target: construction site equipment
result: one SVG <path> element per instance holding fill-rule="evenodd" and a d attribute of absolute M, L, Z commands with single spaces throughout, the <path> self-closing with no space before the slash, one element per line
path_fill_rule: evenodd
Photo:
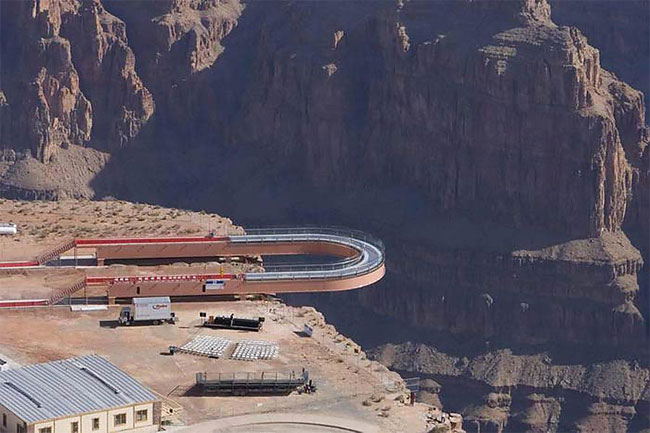
<path fill-rule="evenodd" d="M 231 356 L 231 359 L 238 360 L 252 361 L 259 360 L 267 360 L 275 358 L 278 353 L 278 343 L 267 341 L 247 340 L 243 340 L 238 342 L 236 347 Z"/>
<path fill-rule="evenodd" d="M 222 358 L 233 343 L 232 341 L 221 337 L 216 337 L 200 335 L 180 347 L 174 346 L 170 346 L 169 350 L 170 354 L 179 353 L 185 353 L 200 356 L 204 356 L 212 358 Z"/>
<path fill-rule="evenodd" d="M 131 306 L 122 308 L 118 321 L 122 325 L 130 325 L 136 323 L 144 324 L 149 323 L 156 325 L 161 324 L 165 322 L 173 324 L 177 321 L 175 315 L 171 310 L 171 302 L 169 297 L 152 297 L 150 298 L 134 298 Z"/>
<path fill-rule="evenodd" d="M 196 373 L 196 384 L 195 388 L 201 393 L 206 394 L 229 395 L 244 395 L 277 394 L 287 395 L 294 391 L 307 392 L 316 390 L 309 378 L 309 372 L 303 369 L 301 373 L 297 374 L 293 371 L 289 373 L 271 373 L 267 372 L 249 373 L 216 373 L 212 374 L 204 373 Z"/>
<path fill-rule="evenodd" d="M 232 314 L 229 316 L 210 316 L 203 322 L 203 326 L 209 328 L 232 329 L 251 331 L 255 331 L 256 332 L 260 330 L 265 319 L 264 317 L 258 317 L 257 319 L 249 318 L 237 318 Z"/>

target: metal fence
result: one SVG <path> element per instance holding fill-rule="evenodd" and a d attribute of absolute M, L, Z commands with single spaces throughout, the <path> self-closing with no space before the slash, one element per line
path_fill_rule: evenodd
<path fill-rule="evenodd" d="M 364 232 L 346 229 L 329 227 L 278 227 L 273 228 L 248 229 L 246 235 L 230 235 L 230 242 L 258 243 L 263 242 L 331 242 L 349 246 L 359 251 L 358 256 L 334 263 L 326 264 L 274 265 L 265 267 L 265 273 L 246 273 L 246 279 L 251 281 L 258 280 L 276 280 L 341 278 L 367 274 L 377 269 L 383 265 L 385 258 L 383 243 L 378 239 Z"/>

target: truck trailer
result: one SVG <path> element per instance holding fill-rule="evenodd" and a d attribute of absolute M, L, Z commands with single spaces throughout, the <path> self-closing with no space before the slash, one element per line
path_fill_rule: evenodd
<path fill-rule="evenodd" d="M 171 311 L 171 302 L 169 297 L 150 297 L 146 298 L 134 298 L 131 306 L 122 308 L 120 314 L 118 321 L 120 325 L 124 325 L 128 326 L 134 324 L 149 324 L 158 325 L 166 322 L 172 324 L 176 323 L 176 318 L 175 313 Z"/>

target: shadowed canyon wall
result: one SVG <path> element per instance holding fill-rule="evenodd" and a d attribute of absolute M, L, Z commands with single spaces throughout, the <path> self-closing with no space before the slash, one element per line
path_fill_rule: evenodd
<path fill-rule="evenodd" d="M 0 3 L 0 194 L 25 198 L 108 197 L 214 210 L 243 224 L 334 223 L 370 230 L 385 240 L 389 259 L 387 279 L 375 287 L 352 293 L 293 299 L 318 304 L 339 327 L 375 351 L 377 358 L 407 374 L 418 374 L 440 381 L 439 400 L 451 409 L 464 411 L 474 429 L 501 431 L 634 430 L 648 425 L 648 293 L 647 270 L 649 206 L 648 133 L 644 95 L 626 82 L 646 91 L 648 56 L 647 13 L 644 2 L 497 1 L 311 2 L 298 1 L 138 0 L 9 0 Z M 586 348 L 599 347 L 596 358 Z"/>

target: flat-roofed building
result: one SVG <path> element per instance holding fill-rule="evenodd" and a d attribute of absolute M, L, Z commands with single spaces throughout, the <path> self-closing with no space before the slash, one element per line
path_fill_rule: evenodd
<path fill-rule="evenodd" d="M 161 401 L 152 391 L 102 357 L 94 355 L 80 357 L 29 366 L 0 372 L 0 432 L 5 433 L 149 433 L 159 431 Z"/>

